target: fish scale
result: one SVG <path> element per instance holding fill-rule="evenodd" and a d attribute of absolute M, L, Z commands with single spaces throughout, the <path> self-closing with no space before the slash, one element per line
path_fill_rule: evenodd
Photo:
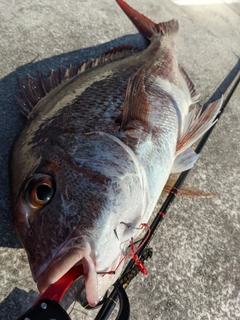
<path fill-rule="evenodd" d="M 69 104 L 61 114 L 62 117 L 71 114 L 71 117 L 76 119 L 75 123 L 68 118 L 68 123 L 64 124 L 67 129 L 76 127 L 77 131 L 85 133 L 93 131 L 103 131 L 101 130 L 112 132 L 116 132 L 120 127 L 115 125 L 115 120 L 121 116 L 125 94 L 129 77 L 137 71 L 137 67 L 131 67 L 125 70 L 106 77 L 106 79 L 93 83 L 90 87 L 85 90 L 82 95 L 75 98 L 73 102 Z M 55 124 L 51 123 L 51 127 Z M 56 122 L 59 122 L 58 118 Z"/>

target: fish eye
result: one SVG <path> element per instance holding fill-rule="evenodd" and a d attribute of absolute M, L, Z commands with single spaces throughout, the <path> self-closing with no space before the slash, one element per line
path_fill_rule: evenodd
<path fill-rule="evenodd" d="M 37 208 L 40 208 L 44 206 L 50 202 L 53 197 L 54 193 L 54 185 L 51 176 L 43 174 L 37 174 L 30 179 L 27 184 L 25 194 L 26 199 L 30 206 Z"/>

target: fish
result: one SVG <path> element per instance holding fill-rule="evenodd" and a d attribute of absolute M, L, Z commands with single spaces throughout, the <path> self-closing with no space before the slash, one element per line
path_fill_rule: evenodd
<path fill-rule="evenodd" d="M 27 83 L 19 79 L 22 97 L 18 99 L 20 111 L 28 118 L 12 147 L 10 162 L 10 185 L 14 228 L 27 254 L 32 275 L 40 294 L 75 266 L 80 265 L 84 268 L 86 299 L 91 306 L 97 305 L 108 289 L 118 278 L 123 268 L 122 260 L 125 256 L 131 240 L 136 238 L 141 231 L 139 226 L 148 221 L 166 184 L 170 174 L 179 173 L 192 168 L 198 157 L 191 146 L 215 123 L 222 104 L 222 98 L 212 103 L 205 110 L 194 107 L 190 111 L 190 106 L 198 101 L 199 95 L 186 71 L 178 62 L 175 47 L 179 27 L 178 20 L 156 23 L 135 10 L 122 0 L 115 0 L 140 32 L 149 41 L 146 50 L 139 50 L 131 46 L 125 46 L 114 48 L 96 58 L 81 63 L 77 66 L 62 67 L 58 70 L 52 70 L 51 75 L 46 79 L 40 71 L 38 80 L 29 76 Z"/>

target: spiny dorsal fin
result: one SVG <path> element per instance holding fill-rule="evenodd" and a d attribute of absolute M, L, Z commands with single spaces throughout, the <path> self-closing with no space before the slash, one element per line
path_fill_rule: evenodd
<path fill-rule="evenodd" d="M 139 120 L 149 128 L 148 117 L 150 107 L 147 95 L 145 91 L 144 78 L 142 74 L 145 71 L 141 68 L 138 73 L 134 77 L 129 79 L 128 87 L 127 88 L 126 93 L 123 110 L 123 115 L 121 125 L 121 129 L 123 129 L 129 121 L 134 120 Z"/>
<path fill-rule="evenodd" d="M 184 183 L 178 191 L 177 195 L 183 196 L 194 197 L 202 197 L 209 198 L 214 197 L 220 195 L 217 193 L 206 193 L 202 191 L 191 187 L 185 183 Z M 170 176 L 165 186 L 164 185 L 163 193 L 169 194 L 172 190 L 177 180 L 177 177 L 173 175 L 170 175 Z"/>
<path fill-rule="evenodd" d="M 36 81 L 29 74 L 27 83 L 24 83 L 22 79 L 19 79 L 19 84 L 22 95 L 22 99 L 16 97 L 20 110 L 27 118 L 36 104 L 53 89 L 74 76 L 87 70 L 93 67 L 99 66 L 117 60 L 122 59 L 140 51 L 139 49 L 131 46 L 126 45 L 114 48 L 109 50 L 105 53 L 94 59 L 90 59 L 86 62 L 82 62 L 75 66 L 69 65 L 69 68 L 60 67 L 59 70 L 52 70 L 50 76 L 45 79 L 41 71 L 39 71 L 39 77 Z"/>
<path fill-rule="evenodd" d="M 179 28 L 178 21 L 176 20 L 171 20 L 167 22 L 158 23 L 158 24 L 155 23 L 145 16 L 134 9 L 125 2 L 122 0 L 116 0 L 116 1 L 124 12 L 129 18 L 135 26 L 139 31 L 142 34 L 148 39 L 150 39 L 154 34 L 158 34 L 163 36 L 166 35 L 171 35 L 176 34 Z"/>
<path fill-rule="evenodd" d="M 192 103 L 196 103 L 198 100 L 200 96 L 197 92 L 196 93 L 195 87 L 193 83 L 184 69 L 181 65 L 179 65 L 179 69 L 183 76 L 187 84 L 191 97 Z"/>

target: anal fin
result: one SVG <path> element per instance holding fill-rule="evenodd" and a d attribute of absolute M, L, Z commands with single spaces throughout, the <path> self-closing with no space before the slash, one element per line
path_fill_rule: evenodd
<path fill-rule="evenodd" d="M 209 198 L 214 197 L 220 195 L 217 193 L 207 193 L 192 187 L 185 183 L 183 183 L 183 184 L 179 190 L 178 189 L 177 195 L 191 197 L 200 197 Z M 163 193 L 164 193 L 168 194 L 172 192 L 174 186 L 177 180 L 177 177 L 172 175 L 170 175 L 170 176 L 165 186 L 164 185 Z"/>

